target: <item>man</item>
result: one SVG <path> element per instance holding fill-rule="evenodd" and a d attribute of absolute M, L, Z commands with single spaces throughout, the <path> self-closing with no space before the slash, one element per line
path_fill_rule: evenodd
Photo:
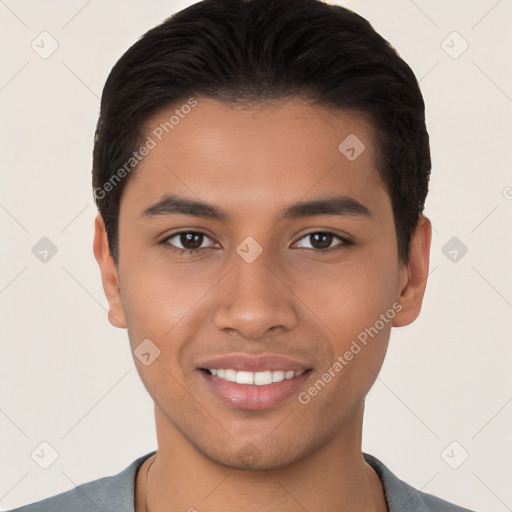
<path fill-rule="evenodd" d="M 112 325 L 127 329 L 139 375 L 154 401 L 158 449 L 137 459 L 120 474 L 98 480 L 19 510 L 147 512 L 180 511 L 467 511 L 417 490 L 397 478 L 381 461 L 361 451 L 364 400 L 383 364 L 391 329 L 412 323 L 420 312 L 428 275 L 431 225 L 423 213 L 431 165 L 423 102 L 414 73 L 366 20 L 346 9 L 311 0 L 206 0 L 178 13 L 136 42 L 115 65 L 104 88 L 94 150 L 93 185 L 98 211 L 93 249 L 100 268 Z"/>

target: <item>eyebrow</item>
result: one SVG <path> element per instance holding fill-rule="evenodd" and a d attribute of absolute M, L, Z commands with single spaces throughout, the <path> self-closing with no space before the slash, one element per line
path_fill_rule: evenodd
<path fill-rule="evenodd" d="M 372 217 L 373 213 L 370 209 L 354 198 L 346 195 L 331 195 L 307 201 L 297 201 L 279 211 L 278 221 L 288 219 L 319 215 L 354 216 Z M 227 211 L 218 206 L 172 194 L 166 194 L 159 201 L 143 210 L 141 218 L 149 218 L 182 214 L 213 219 L 221 221 L 229 221 L 231 217 Z"/>

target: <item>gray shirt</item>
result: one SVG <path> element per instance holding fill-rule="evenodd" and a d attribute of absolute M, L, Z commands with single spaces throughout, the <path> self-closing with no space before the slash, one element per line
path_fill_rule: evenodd
<path fill-rule="evenodd" d="M 137 472 L 145 460 L 155 453 L 154 451 L 137 459 L 121 472 L 115 475 L 105 477 L 79 485 L 73 489 L 35 503 L 12 510 L 11 512 L 135 512 L 134 500 L 135 490 L 135 480 Z M 382 482 L 390 512 L 473 512 L 468 509 L 457 506 L 433 496 L 419 491 L 399 479 L 381 462 L 370 454 L 363 454 L 366 461 L 376 472 Z"/>

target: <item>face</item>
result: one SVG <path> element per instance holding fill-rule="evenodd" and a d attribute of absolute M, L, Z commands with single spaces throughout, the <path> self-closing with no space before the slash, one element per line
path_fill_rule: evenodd
<path fill-rule="evenodd" d="M 148 134 L 156 143 L 130 178 L 120 204 L 118 273 L 109 257 L 103 223 L 97 219 L 95 247 L 114 325 L 127 328 L 139 375 L 155 403 L 159 439 L 181 437 L 208 459 L 229 467 L 263 469 L 280 467 L 305 458 L 330 443 L 357 438 L 360 433 L 363 402 L 383 362 L 391 327 L 408 324 L 419 314 L 428 264 L 429 224 L 423 216 L 411 247 L 411 260 L 407 266 L 399 261 L 391 201 L 377 173 L 373 125 L 361 116 L 310 105 L 298 100 L 242 108 L 199 97 L 196 106 L 159 140 L 154 129 L 168 121 L 175 109 L 164 110 L 151 120 Z M 228 382 L 224 378 L 255 379 L 263 385 Z M 228 369 L 226 375 L 211 375 L 206 369 Z M 268 384 L 267 378 L 282 379 L 281 368 L 288 378 Z M 228 354 L 231 360 L 217 361 Z"/>

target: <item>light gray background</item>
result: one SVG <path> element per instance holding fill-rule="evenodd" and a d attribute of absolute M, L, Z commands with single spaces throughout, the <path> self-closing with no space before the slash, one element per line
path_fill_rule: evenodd
<path fill-rule="evenodd" d="M 78 0 L 58 1 L 0 0 L 0 41 L 3 56 L 0 69 L 1 155 L 0 221 L 2 230 L 0 281 L 1 340 L 0 451 L 0 509 L 4 510 L 64 491 L 79 483 L 120 471 L 134 459 L 156 447 L 152 403 L 139 380 L 128 346 L 127 333 L 109 325 L 99 271 L 92 250 L 94 212 L 90 178 L 92 143 L 102 87 L 113 64 L 141 34 L 193 1 Z M 382 459 L 396 474 L 418 488 L 473 509 L 492 512 L 512 510 L 512 388 L 511 384 L 512 226 L 511 120 L 512 116 L 512 0 L 466 0 L 356 0 L 339 2 L 365 16 L 415 70 L 425 97 L 433 160 L 431 187 L 426 210 L 434 225 L 430 276 L 423 310 L 415 324 L 394 330 L 383 370 L 367 401 L 364 449 Z M 30 456 L 44 440 L 58 451 L 58 459 L 47 469 L 42 469 Z M 59 251 L 44 264 L 33 254 L 32 247 L 43 237 L 48 237 Z M 443 248 L 454 236 L 469 249 L 463 257 L 459 248 L 455 263 L 453 247 Z M 59 44 L 57 50 L 45 60 L 37 53 L 51 49 L 52 38 Z M 456 58 L 466 43 L 470 46 Z"/>

